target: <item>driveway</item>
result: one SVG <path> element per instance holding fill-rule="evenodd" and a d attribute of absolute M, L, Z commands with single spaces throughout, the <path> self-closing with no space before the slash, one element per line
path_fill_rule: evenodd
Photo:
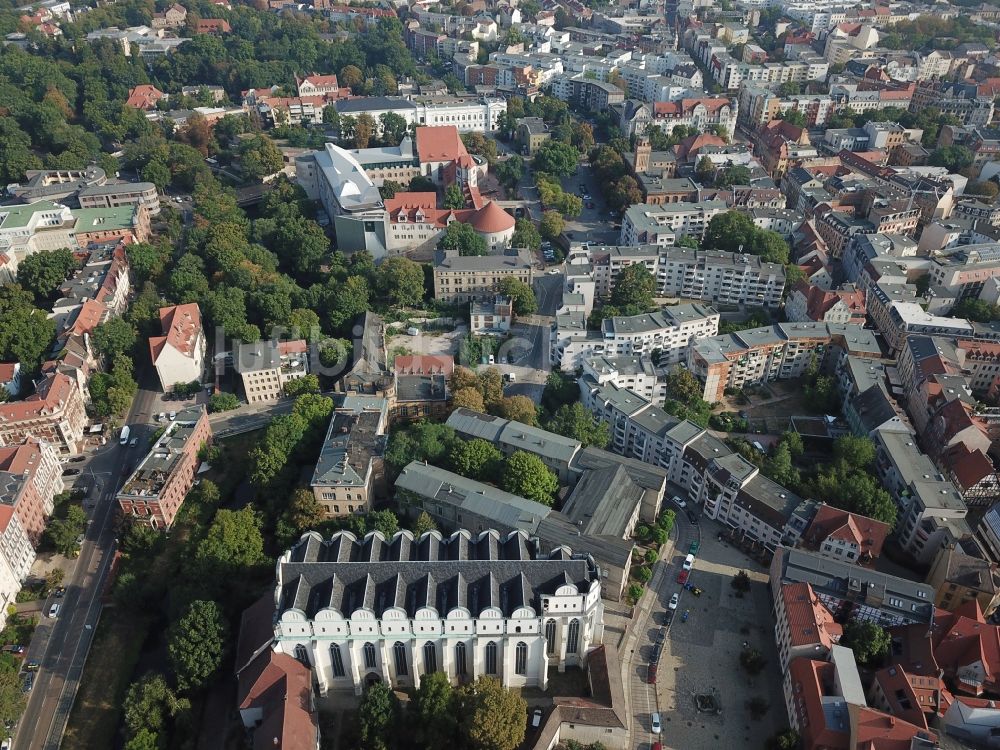
<path fill-rule="evenodd" d="M 751 748 L 762 747 L 767 738 L 787 724 L 776 649 L 766 572 L 738 550 L 716 540 L 721 525 L 701 517 L 701 546 L 690 577 L 692 583 L 704 591 L 699 598 L 684 591 L 678 612 L 689 611 L 688 621 L 683 623 L 679 614 L 671 627 L 659 664 L 657 697 L 664 724 L 663 744 L 665 748 L 685 749 L 695 747 Z M 745 641 L 762 652 L 767 660 L 764 670 L 751 679 L 739 666 L 739 657 Z M 712 694 L 719 702 L 722 712 L 716 715 L 698 712 L 695 705 L 695 695 Z M 771 706 L 762 720 L 752 720 L 746 708 L 746 701 L 755 696 L 764 697 Z M 739 598 L 729 582 L 739 570 L 745 570 L 753 580 L 750 593 Z M 679 586 L 671 579 L 671 585 L 661 596 L 667 596 Z M 682 550 L 677 550 L 676 563 Z"/>

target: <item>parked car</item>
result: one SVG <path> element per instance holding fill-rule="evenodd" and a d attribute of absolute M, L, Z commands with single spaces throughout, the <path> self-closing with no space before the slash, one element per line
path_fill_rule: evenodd
<path fill-rule="evenodd" d="M 24 693 L 30 693 L 33 688 L 35 680 L 35 674 L 30 672 L 25 674 L 22 684 L 22 689 Z"/>
<path fill-rule="evenodd" d="M 65 595 L 66 588 L 64 586 L 60 586 L 53 590 L 54 597 L 61 598 Z"/>
<path fill-rule="evenodd" d="M 176 419 L 176 412 L 172 410 L 169 414 L 169 420 L 171 421 L 175 421 Z"/>
<path fill-rule="evenodd" d="M 540 708 L 535 708 L 532 714 L 531 724 L 532 728 L 536 728 L 536 729 L 540 726 L 543 715 L 543 710 Z"/>
<path fill-rule="evenodd" d="M 672 502 L 682 509 L 686 507 L 686 501 L 679 496 L 675 496 L 672 498 Z"/>
<path fill-rule="evenodd" d="M 669 601 L 668 608 L 671 610 L 677 610 L 679 603 L 679 593 L 674 593 Z"/>
<path fill-rule="evenodd" d="M 666 610 L 663 614 L 663 618 L 662 618 L 664 626 L 669 626 L 672 622 L 675 613 L 671 610 Z"/>
<path fill-rule="evenodd" d="M 689 521 L 693 524 L 698 524 L 698 517 L 696 513 L 692 511 L 688 511 L 687 514 Z"/>
<path fill-rule="evenodd" d="M 80 470 L 78 469 L 71 468 L 63 471 L 61 476 L 74 476 L 80 474 Z"/>
<path fill-rule="evenodd" d="M 70 463 L 78 463 L 82 462 L 86 460 L 86 456 L 77 456 L 70 459 L 69 460 Z"/>
<path fill-rule="evenodd" d="M 685 584 L 687 580 L 689 575 L 689 570 L 683 569 L 678 573 L 677 580 L 676 578 L 678 584 Z"/>
<path fill-rule="evenodd" d="M 693 554 L 688 554 L 685 559 L 682 565 L 683 569 L 688 571 L 692 569 L 695 558 Z"/>
<path fill-rule="evenodd" d="M 698 553 L 700 546 L 700 542 L 696 540 L 690 543 L 689 548 L 689 554 L 694 555 Z"/>
<path fill-rule="evenodd" d="M 586 193 L 581 196 L 584 201 L 588 201 L 592 200 L 592 196 Z"/>
<path fill-rule="evenodd" d="M 40 667 L 40 662 L 33 660 L 25 663 L 23 669 L 27 672 L 35 672 L 39 671 Z"/>
<path fill-rule="evenodd" d="M 0 650 L 4 653 L 23 654 L 26 648 L 22 645 L 16 644 L 6 644 Z"/>
<path fill-rule="evenodd" d="M 136 447 L 138 444 L 138 438 L 133 438 L 130 442 L 130 447 Z"/>
<path fill-rule="evenodd" d="M 647 671 L 647 683 L 652 684 L 656 684 L 657 674 L 657 665 L 654 663 L 649 663 Z"/>
<path fill-rule="evenodd" d="M 57 617 L 61 607 L 60 603 L 53 603 L 48 611 L 48 618 L 55 618 Z"/>
<path fill-rule="evenodd" d="M 651 732 L 654 734 L 659 734 L 662 732 L 662 728 L 660 714 L 657 712 L 653 712 L 651 719 Z"/>

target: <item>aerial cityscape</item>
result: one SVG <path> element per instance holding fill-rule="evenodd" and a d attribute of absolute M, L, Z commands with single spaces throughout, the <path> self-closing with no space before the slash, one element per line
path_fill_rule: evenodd
<path fill-rule="evenodd" d="M 1000 0 L 171 0 L 4 0 L 0 15 L 0 750 L 1000 750 Z"/>

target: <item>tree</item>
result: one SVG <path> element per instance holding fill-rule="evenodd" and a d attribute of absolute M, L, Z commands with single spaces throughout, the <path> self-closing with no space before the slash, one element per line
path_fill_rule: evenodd
<path fill-rule="evenodd" d="M 461 134 L 461 138 L 469 153 L 483 156 L 491 167 L 495 164 L 498 154 L 496 141 L 478 132 L 470 132 Z"/>
<path fill-rule="evenodd" d="M 765 746 L 765 750 L 798 750 L 801 738 L 795 730 L 789 729 L 784 730 L 784 731 L 777 733 L 768 739 Z"/>
<path fill-rule="evenodd" d="M 541 237 L 533 222 L 530 219 L 522 218 L 515 221 L 515 231 L 511 239 L 511 247 L 526 247 L 533 251 L 538 250 L 541 244 Z"/>
<path fill-rule="evenodd" d="M 571 143 L 582 153 L 587 153 L 593 148 L 595 141 L 592 126 L 586 122 L 578 121 L 573 123 L 573 127 Z"/>
<path fill-rule="evenodd" d="M 741 570 L 731 580 L 731 587 L 739 593 L 746 593 L 750 591 L 751 583 L 749 576 L 745 571 Z"/>
<path fill-rule="evenodd" d="M 799 472 L 793 465 L 791 453 L 788 446 L 783 443 L 779 443 L 771 456 L 766 459 L 763 471 L 766 475 L 779 484 L 788 487 L 795 487 L 799 481 Z"/>
<path fill-rule="evenodd" d="M 361 69 L 354 65 L 348 65 L 341 69 L 338 75 L 338 82 L 341 87 L 346 87 L 352 89 L 358 89 L 364 84 L 364 74 Z"/>
<path fill-rule="evenodd" d="M 396 534 L 399 529 L 399 524 L 398 519 L 392 511 L 388 510 L 382 510 L 369 512 L 365 518 L 367 531 L 379 531 L 386 539 L 390 539 Z"/>
<path fill-rule="evenodd" d="M 465 197 L 461 189 L 458 185 L 453 183 L 445 189 L 443 201 L 443 208 L 448 209 L 462 209 L 465 205 Z"/>
<path fill-rule="evenodd" d="M 553 496 L 558 489 L 558 481 L 556 475 L 535 455 L 522 451 L 515 451 L 506 461 L 502 482 L 503 489 L 514 494 L 551 506 L 553 502 Z"/>
<path fill-rule="evenodd" d="M 628 266 L 621 271 L 616 281 L 611 295 L 610 304 L 616 307 L 623 308 L 629 306 L 633 306 L 645 312 L 652 306 L 655 289 L 655 279 L 643 263 L 635 263 Z"/>
<path fill-rule="evenodd" d="M 573 146 L 553 140 L 549 140 L 538 150 L 533 159 L 534 170 L 561 177 L 569 176 L 577 170 L 579 162 L 579 153 Z"/>
<path fill-rule="evenodd" d="M 131 739 L 141 735 L 144 730 L 155 736 L 167 729 L 169 720 L 175 718 L 190 708 L 190 703 L 185 699 L 178 697 L 170 688 L 162 674 L 150 672 L 129 687 L 123 703 L 123 719 L 127 737 Z"/>
<path fill-rule="evenodd" d="M 502 398 L 494 407 L 492 411 L 497 415 L 503 418 L 529 425 L 537 425 L 537 410 L 535 404 L 529 397 L 522 395 L 516 395 Z"/>
<path fill-rule="evenodd" d="M 392 180 L 384 180 L 382 185 L 379 189 L 380 196 L 385 200 L 392 198 L 396 195 L 397 192 L 402 192 L 405 188 L 399 183 Z"/>
<path fill-rule="evenodd" d="M 411 461 L 427 461 L 435 464 L 448 455 L 459 440 L 453 428 L 447 425 L 427 422 L 418 422 L 392 433 L 385 454 L 385 462 L 396 474 Z"/>
<path fill-rule="evenodd" d="M 413 524 L 413 530 L 414 536 L 418 538 L 428 532 L 437 529 L 437 525 L 429 514 L 425 511 L 421 511 L 421 512 Z"/>
<path fill-rule="evenodd" d="M 988 323 L 1000 317 L 1000 306 L 990 304 L 982 300 L 968 297 L 953 305 L 950 315 L 951 317 L 960 318 L 983 323 Z"/>
<path fill-rule="evenodd" d="M 457 250 L 461 256 L 483 256 L 488 255 L 489 250 L 486 240 L 469 224 L 453 220 L 446 229 L 438 246 L 445 250 Z"/>
<path fill-rule="evenodd" d="M 408 306 L 417 306 L 422 303 L 424 295 L 424 272 L 422 267 L 417 263 L 403 256 L 395 256 L 384 260 L 378 270 L 377 275 L 377 287 L 381 295 L 397 305 Z"/>
<path fill-rule="evenodd" d="M 453 746 L 457 740 L 458 716 L 455 710 L 455 697 L 449 680 L 445 672 L 434 672 L 424 676 L 419 687 L 415 693 L 407 713 L 413 720 L 418 746 L 428 748 L 443 748 Z"/>
<path fill-rule="evenodd" d="M 879 666 L 881 662 L 889 653 L 891 642 L 891 636 L 887 631 L 874 622 L 851 620 L 844 627 L 840 645 L 851 648 L 858 663 L 872 667 Z"/>
<path fill-rule="evenodd" d="M 667 397 L 685 404 L 691 404 L 702 398 L 703 389 L 699 381 L 687 368 L 678 365 L 669 371 L 666 378 L 666 385 Z"/>
<path fill-rule="evenodd" d="M 763 669 L 767 662 L 764 656 L 758 649 L 750 647 L 746 647 L 741 651 L 739 659 L 741 667 L 750 675 L 754 676 L 760 673 Z"/>
<path fill-rule="evenodd" d="M 805 115 L 803 112 L 796 109 L 789 109 L 778 113 L 777 118 L 794 126 L 801 128 L 805 128 L 807 125 L 807 120 Z"/>
<path fill-rule="evenodd" d="M 490 442 L 478 438 L 457 443 L 450 453 L 449 462 L 455 472 L 466 477 L 482 481 L 495 481 L 503 461 L 502 455 L 498 448 Z"/>
<path fill-rule="evenodd" d="M 209 413 L 216 413 L 235 409 L 240 406 L 240 400 L 232 393 L 223 392 L 214 394 L 209 398 L 208 409 Z"/>
<path fill-rule="evenodd" d="M 261 533 L 261 520 L 250 505 L 238 511 L 223 509 L 218 511 L 204 538 L 197 544 L 191 563 L 197 576 L 204 581 L 213 581 L 223 584 L 235 577 L 246 576 L 248 570 L 264 562 L 263 541 Z"/>
<path fill-rule="evenodd" d="M 189 605 L 184 616 L 171 627 L 168 642 L 168 652 L 173 670 L 176 676 L 179 689 L 183 691 L 195 690 L 204 686 L 208 680 L 220 667 L 227 642 L 228 626 L 220 606 L 214 601 L 196 600 Z"/>
<path fill-rule="evenodd" d="M 297 397 L 306 394 L 317 394 L 321 391 L 318 376 L 314 374 L 308 374 L 302 377 L 287 381 L 283 388 L 284 395 L 290 397 Z"/>
<path fill-rule="evenodd" d="M 255 135 L 241 141 L 239 149 L 241 169 L 244 175 L 250 179 L 259 180 L 269 175 L 274 174 L 281 170 L 284 163 L 282 154 L 275 145 L 268 137 L 261 135 Z"/>
<path fill-rule="evenodd" d="M 534 314 L 538 310 L 537 300 L 533 290 L 527 283 L 512 276 L 505 276 L 497 285 L 497 292 L 512 299 L 514 314 L 521 316 Z"/>
<path fill-rule="evenodd" d="M 876 452 L 874 443 L 869 437 L 846 435 L 840 437 L 834 442 L 833 453 L 836 462 L 845 470 L 855 469 L 864 470 L 874 463 Z"/>
<path fill-rule="evenodd" d="M 454 713 L 461 718 L 461 732 L 466 740 L 466 746 L 475 747 L 481 750 L 513 750 L 524 741 L 527 719 L 527 704 L 521 696 L 503 687 L 496 677 L 484 676 L 458 690 L 458 710 Z"/>
<path fill-rule="evenodd" d="M 748 167 L 740 165 L 730 165 L 720 172 L 715 181 L 714 186 L 718 188 L 726 188 L 735 185 L 750 185 L 751 173 Z"/>
<path fill-rule="evenodd" d="M 388 686 L 382 682 L 377 682 L 368 686 L 363 695 L 359 708 L 359 722 L 362 747 L 368 750 L 387 750 L 388 746 L 386 740 L 390 734 L 390 728 L 398 712 L 397 700 Z"/>
<path fill-rule="evenodd" d="M 47 307 L 55 289 L 66 279 L 70 271 L 77 267 L 77 262 L 69 248 L 64 248 L 45 252 L 40 252 L 28 256 L 18 264 L 17 279 L 22 288 L 32 293 L 40 305 Z"/>
<path fill-rule="evenodd" d="M 313 492 L 304 488 L 297 488 L 292 494 L 287 513 L 288 520 L 297 532 L 301 533 L 314 528 L 326 520 L 326 515 L 323 506 L 317 501 Z"/>
<path fill-rule="evenodd" d="M 6 726 L 11 726 L 20 719 L 26 705 L 26 697 L 23 692 L 20 678 L 17 669 L 2 669 L 0 673 L 0 720 Z"/>
<path fill-rule="evenodd" d="M 585 446 L 594 446 L 604 449 L 610 441 L 610 433 L 608 425 L 598 420 L 586 410 L 582 403 L 576 403 L 564 405 L 560 407 L 546 425 L 547 430 L 579 441 Z"/>
<path fill-rule="evenodd" d="M 498 180 L 508 189 L 512 189 L 519 183 L 523 176 L 524 172 L 524 161 L 520 156 L 514 155 L 496 165 L 495 172 Z"/>
<path fill-rule="evenodd" d="M 958 172 L 963 169 L 972 165 L 974 157 L 971 151 L 964 146 L 956 145 L 950 145 L 937 148 L 931 154 L 928 160 L 929 165 L 946 167 L 951 172 Z"/>
<path fill-rule="evenodd" d="M 565 224 L 563 217 L 558 211 L 552 210 L 548 210 L 543 212 L 539 227 L 540 235 L 547 240 L 555 240 L 560 236 L 564 228 Z"/>
<path fill-rule="evenodd" d="M 709 156 L 705 155 L 698 160 L 696 167 L 696 176 L 700 182 L 708 182 L 712 180 L 712 177 L 715 171 L 715 165 Z"/>
<path fill-rule="evenodd" d="M 79 552 L 78 536 L 84 532 L 86 525 L 86 515 L 81 507 L 74 505 L 68 509 L 66 517 L 53 520 L 47 526 L 45 533 L 51 543 L 60 554 L 69 557 L 75 556 Z"/>
<path fill-rule="evenodd" d="M 986 181 L 974 181 L 969 183 L 964 191 L 963 195 L 968 196 L 978 196 L 988 203 L 994 203 L 1000 193 L 1000 186 L 995 182 L 988 180 Z"/>
<path fill-rule="evenodd" d="M 436 192 L 437 188 L 436 184 L 429 178 L 422 175 L 417 175 L 411 179 L 407 187 L 407 192 Z"/>
<path fill-rule="evenodd" d="M 354 128 L 353 144 L 355 148 L 360 149 L 367 148 L 376 132 L 376 124 L 374 118 L 366 113 L 362 113 L 357 117 Z"/>
<path fill-rule="evenodd" d="M 130 353 L 136 345 L 138 333 L 134 326 L 121 317 L 112 318 L 96 327 L 92 334 L 93 343 L 98 352 L 110 360 L 114 359 L 117 355 Z"/>
<path fill-rule="evenodd" d="M 408 125 L 404 117 L 394 112 L 384 112 L 379 117 L 382 133 L 382 139 L 385 144 L 391 146 L 398 146 L 403 139 L 407 136 L 408 130 Z"/>
<path fill-rule="evenodd" d="M 478 388 L 463 388 L 453 392 L 452 403 L 453 408 L 465 408 L 479 412 L 485 412 L 485 407 L 482 394 Z"/>

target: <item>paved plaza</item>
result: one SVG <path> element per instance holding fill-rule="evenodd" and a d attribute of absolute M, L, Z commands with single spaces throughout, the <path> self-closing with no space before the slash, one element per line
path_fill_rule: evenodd
<path fill-rule="evenodd" d="M 787 725 L 773 627 L 766 571 L 737 549 L 717 542 L 718 524 L 701 518 L 701 546 L 690 580 L 704 592 L 698 598 L 684 591 L 678 612 L 665 642 L 659 665 L 657 688 L 657 700 L 664 724 L 662 739 L 664 747 L 688 750 L 699 748 L 760 748 L 769 736 Z M 739 656 L 745 642 L 761 651 L 768 663 L 758 676 L 751 678 L 739 666 Z M 729 582 L 738 570 L 745 570 L 753 581 L 751 592 L 739 598 Z M 696 710 L 695 695 L 713 694 L 721 705 L 721 713 L 714 715 Z M 758 694 L 770 703 L 770 709 L 761 720 L 752 720 L 745 703 Z M 668 597 L 680 587 L 673 579 L 658 594 Z M 684 610 L 690 610 L 687 623 L 680 618 Z"/>

